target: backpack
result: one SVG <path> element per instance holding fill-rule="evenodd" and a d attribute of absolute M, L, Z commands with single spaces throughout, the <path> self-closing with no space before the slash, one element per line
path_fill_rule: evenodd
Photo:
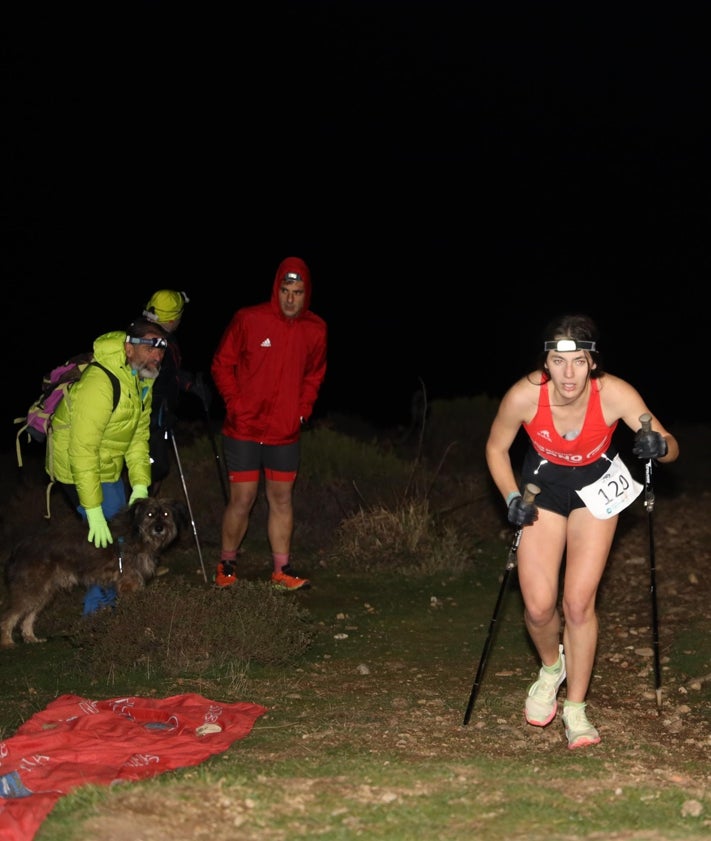
<path fill-rule="evenodd" d="M 44 375 L 40 395 L 30 406 L 26 415 L 15 419 L 14 424 L 22 424 L 17 434 L 16 444 L 18 465 L 23 467 L 20 442 L 22 434 L 27 432 L 27 441 L 35 441 L 44 444 L 51 429 L 51 421 L 56 408 L 75 382 L 79 380 L 87 365 L 94 365 L 105 371 L 113 385 L 113 404 L 112 411 L 116 409 L 120 396 L 120 385 L 118 377 L 94 359 L 91 351 L 74 356 Z"/>

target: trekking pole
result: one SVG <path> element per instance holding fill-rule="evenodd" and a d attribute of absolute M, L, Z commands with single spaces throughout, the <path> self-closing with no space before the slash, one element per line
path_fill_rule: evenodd
<path fill-rule="evenodd" d="M 511 572 L 516 566 L 517 551 L 524 527 L 519 527 L 516 531 L 509 549 L 505 570 L 492 617 L 490 621 L 487 637 L 482 652 L 463 721 L 463 725 L 468 725 L 478 692 L 480 681 L 483 675 L 492 639 L 495 626 Z M 529 483 L 525 486 L 523 497 L 524 503 L 532 503 L 540 490 L 538 486 Z"/>
<path fill-rule="evenodd" d="M 655 496 L 652 481 L 653 458 L 646 461 L 645 468 L 644 504 L 648 516 L 649 536 L 650 568 L 650 591 L 652 606 L 652 629 L 654 662 L 655 686 L 657 709 L 661 711 L 661 672 L 660 663 L 658 618 L 656 588 L 655 549 L 653 523 L 653 513 L 655 501 Z M 651 417 L 650 413 L 644 413 L 639 418 L 644 433 L 651 433 Z"/>
<path fill-rule="evenodd" d="M 209 409 L 207 401 L 201 398 L 201 402 L 204 410 L 204 416 L 207 432 L 215 458 L 221 487 L 225 504 L 229 503 L 230 494 L 227 476 L 211 427 Z M 196 380 L 200 385 L 202 390 L 204 390 L 204 379 L 201 372 L 196 373 Z"/>
<path fill-rule="evenodd" d="M 165 434 L 170 435 L 173 445 L 176 460 L 182 484 L 184 494 L 191 522 L 192 529 L 196 545 L 205 583 L 208 581 L 195 522 L 189 497 L 184 474 L 175 437 L 171 428 L 168 428 Z"/>
<path fill-rule="evenodd" d="M 229 504 L 229 490 L 227 477 L 223 463 L 219 453 L 217 445 L 210 426 L 209 416 L 206 412 L 206 423 L 208 434 L 216 461 L 219 478 L 225 504 Z"/>

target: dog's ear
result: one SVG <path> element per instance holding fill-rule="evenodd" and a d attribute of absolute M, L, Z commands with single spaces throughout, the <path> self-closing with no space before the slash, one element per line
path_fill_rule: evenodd
<path fill-rule="evenodd" d="M 141 523 L 145 515 L 145 511 L 150 499 L 148 498 L 140 498 L 133 503 L 128 509 L 129 519 L 132 528 L 132 532 L 134 536 L 138 535 L 140 523 Z"/>
<path fill-rule="evenodd" d="M 142 512 L 149 500 L 149 498 L 139 498 L 132 503 L 129 507 L 133 512 Z"/>

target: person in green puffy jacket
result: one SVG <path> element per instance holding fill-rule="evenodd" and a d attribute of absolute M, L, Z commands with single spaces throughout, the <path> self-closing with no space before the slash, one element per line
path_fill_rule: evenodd
<path fill-rule="evenodd" d="M 94 360 L 102 366 L 89 365 L 59 405 L 52 419 L 52 430 L 47 443 L 46 470 L 52 481 L 57 483 L 72 506 L 89 525 L 88 538 L 98 549 L 114 542 L 108 521 L 127 504 L 123 473 L 125 467 L 131 492 L 128 504 L 147 496 L 151 480 L 151 467 L 149 453 L 149 429 L 153 383 L 159 374 L 167 342 L 167 332 L 158 324 L 142 318 L 134 321 L 127 331 L 113 331 L 98 337 L 93 344 Z M 85 599 L 84 613 L 90 613 L 99 607 L 115 603 L 116 593 L 110 588 L 91 587 Z M 111 372 L 119 382 L 119 399 L 114 409 L 114 383 L 103 367 Z"/>

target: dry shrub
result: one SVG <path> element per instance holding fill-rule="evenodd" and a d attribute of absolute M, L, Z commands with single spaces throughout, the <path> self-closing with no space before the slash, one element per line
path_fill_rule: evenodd
<path fill-rule="evenodd" d="M 123 596 L 115 608 L 102 610 L 76 621 L 68 634 L 76 647 L 79 665 L 97 675 L 108 673 L 114 676 L 141 669 L 166 676 L 176 676 L 222 668 L 231 663 L 274 665 L 289 663 L 297 659 L 311 646 L 315 633 L 308 611 L 301 609 L 291 594 L 276 591 L 268 582 L 240 581 L 239 586 L 221 590 L 180 584 L 159 579 L 144 590 Z"/>
<path fill-rule="evenodd" d="M 392 511 L 381 507 L 361 511 L 341 523 L 336 538 L 333 560 L 334 565 L 345 563 L 351 569 L 362 571 L 389 570 L 407 570 L 411 573 L 431 574 L 442 571 L 451 573 L 463 570 L 471 556 L 471 551 L 453 528 L 446 526 L 438 526 L 429 511 L 429 505 L 425 499 L 403 503 Z"/>

